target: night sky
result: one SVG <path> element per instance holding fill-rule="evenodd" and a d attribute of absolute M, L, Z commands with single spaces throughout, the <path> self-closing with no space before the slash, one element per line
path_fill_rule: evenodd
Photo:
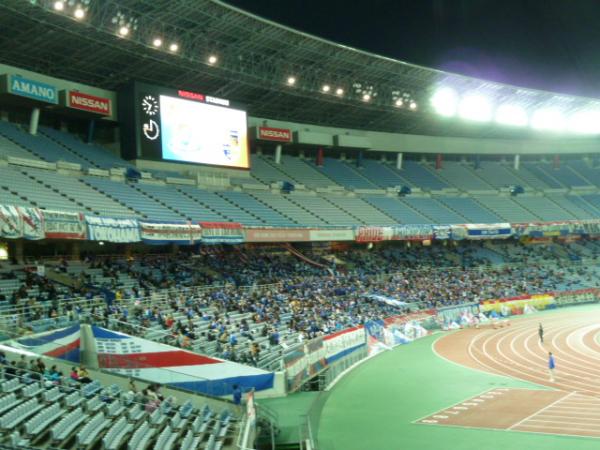
<path fill-rule="evenodd" d="M 358 1 L 324 0 L 226 0 L 231 4 L 263 17 L 311 34 L 350 46 L 413 63 L 516 85 L 600 98 L 600 0 L 380 0 Z"/>

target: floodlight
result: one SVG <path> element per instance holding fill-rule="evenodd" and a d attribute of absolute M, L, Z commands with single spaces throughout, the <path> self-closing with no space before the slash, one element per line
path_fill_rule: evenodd
<path fill-rule="evenodd" d="M 56 0 L 58 1 L 55 1 L 53 6 L 56 11 L 63 11 L 64 9 L 64 1 L 60 0 Z"/>
<path fill-rule="evenodd" d="M 153 46 L 158 48 L 162 46 L 162 39 L 158 38 L 155 38 L 153 41 Z"/>
<path fill-rule="evenodd" d="M 294 85 L 296 82 L 296 78 L 292 76 L 291 76 L 287 78 L 287 84 L 290 85 Z"/>
<path fill-rule="evenodd" d="M 208 59 L 209 64 L 215 64 L 218 60 L 217 56 L 214 55 L 210 55 Z"/>
<path fill-rule="evenodd" d="M 458 98 L 457 92 L 453 89 L 448 87 L 444 87 L 437 90 L 432 97 L 431 102 L 433 107 L 437 113 L 444 116 L 451 117 L 455 115 L 457 110 Z"/>
<path fill-rule="evenodd" d="M 503 104 L 498 107 L 496 111 L 495 120 L 497 123 L 505 125 L 522 127 L 527 125 L 529 120 L 527 114 L 525 110 L 522 106 L 518 105 L 507 104 Z"/>
<path fill-rule="evenodd" d="M 171 43 L 169 47 L 169 50 L 172 52 L 176 52 L 178 51 L 179 47 L 177 43 Z"/>
<path fill-rule="evenodd" d="M 341 96 L 344 94 L 344 90 L 341 88 L 337 88 L 336 91 L 336 95 Z"/>
<path fill-rule="evenodd" d="M 491 120 L 492 116 L 492 110 L 490 101 L 485 97 L 479 94 L 469 94 L 463 97 L 459 105 L 459 116 L 463 119 L 480 122 L 487 122 Z"/>
<path fill-rule="evenodd" d="M 398 108 L 399 107 L 403 106 L 403 100 L 402 98 L 398 98 L 395 102 L 395 104 Z"/>
<path fill-rule="evenodd" d="M 417 106 L 417 103 L 413 101 L 409 104 L 409 108 L 412 110 L 416 110 Z"/>
<path fill-rule="evenodd" d="M 322 91 L 326 93 L 330 91 L 330 86 L 326 84 L 322 86 Z"/>
<path fill-rule="evenodd" d="M 79 7 L 77 7 L 74 12 L 74 16 L 75 18 L 80 20 L 84 18 L 85 16 L 85 11 L 83 8 Z"/>
<path fill-rule="evenodd" d="M 600 134 L 600 110 L 584 110 L 573 113 L 569 118 L 568 123 L 568 129 L 570 132 L 584 134 Z"/>
<path fill-rule="evenodd" d="M 370 101 L 371 97 L 368 93 L 366 93 L 362 96 L 362 100 L 366 102 Z"/>
<path fill-rule="evenodd" d="M 559 132 L 564 130 L 565 126 L 565 121 L 562 112 L 558 109 L 548 107 L 550 108 L 542 108 L 535 111 L 532 116 L 531 123 L 532 128 L 539 130 L 543 130 Z"/>
<path fill-rule="evenodd" d="M 129 28 L 126 26 L 121 26 L 119 29 L 119 34 L 124 37 L 125 35 L 126 37 L 129 33 Z"/>

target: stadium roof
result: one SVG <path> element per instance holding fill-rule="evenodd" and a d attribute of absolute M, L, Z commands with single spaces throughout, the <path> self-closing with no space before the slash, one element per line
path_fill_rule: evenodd
<path fill-rule="evenodd" d="M 439 85 L 450 85 L 458 91 L 480 92 L 496 102 L 515 101 L 527 108 L 558 106 L 569 112 L 596 106 L 593 100 L 504 85 L 448 73 L 375 55 L 314 37 L 258 17 L 215 0 L 81 0 L 86 10 L 83 20 L 74 20 L 73 13 L 77 3 L 64 0 L 62 12 L 54 9 L 55 0 L 1 0 L 0 5 L 0 61 L 53 76 L 109 89 L 115 89 L 132 79 L 165 86 L 199 91 L 245 103 L 252 116 L 350 128 L 437 135 L 516 136 L 515 132 L 495 126 L 445 120 L 432 113 L 428 100 Z M 164 42 L 160 49 L 153 47 L 153 41 L 158 37 Z M 119 36 L 119 28 L 128 27 L 127 37 Z M 177 51 L 168 50 L 171 43 L 177 43 Z M 208 61 L 211 54 L 218 59 L 213 65 Z M 287 83 L 289 77 L 296 78 L 293 86 Z M 329 86 L 328 93 L 322 92 L 325 85 Z M 403 106 L 396 106 L 400 97 Z M 414 101 L 416 108 L 409 108 Z"/>

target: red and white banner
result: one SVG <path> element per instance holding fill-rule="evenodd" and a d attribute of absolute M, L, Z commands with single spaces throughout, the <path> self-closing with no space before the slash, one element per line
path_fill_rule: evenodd
<path fill-rule="evenodd" d="M 283 142 L 287 143 L 292 142 L 292 134 L 291 130 L 287 129 L 266 127 L 258 127 L 257 138 L 261 140 L 275 141 L 279 142 Z"/>
<path fill-rule="evenodd" d="M 67 212 L 42 210 L 42 214 L 44 218 L 44 230 L 46 239 L 72 239 L 83 240 L 87 239 L 87 227 L 83 213 Z"/>
<path fill-rule="evenodd" d="M 282 228 L 245 228 L 245 242 L 306 242 L 310 240 L 310 232 L 306 229 Z"/>
<path fill-rule="evenodd" d="M 75 91 L 68 91 L 67 98 L 67 106 L 71 108 L 82 110 L 99 114 L 106 116 L 111 116 L 111 103 L 110 99 L 91 95 Z"/>

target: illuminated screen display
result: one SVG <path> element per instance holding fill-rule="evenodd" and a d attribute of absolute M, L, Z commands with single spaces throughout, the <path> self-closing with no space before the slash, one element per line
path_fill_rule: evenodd
<path fill-rule="evenodd" d="M 247 120 L 245 111 L 169 96 L 160 95 L 160 111 L 162 154 L 162 158 L 167 160 L 244 168 L 248 168 Z"/>

